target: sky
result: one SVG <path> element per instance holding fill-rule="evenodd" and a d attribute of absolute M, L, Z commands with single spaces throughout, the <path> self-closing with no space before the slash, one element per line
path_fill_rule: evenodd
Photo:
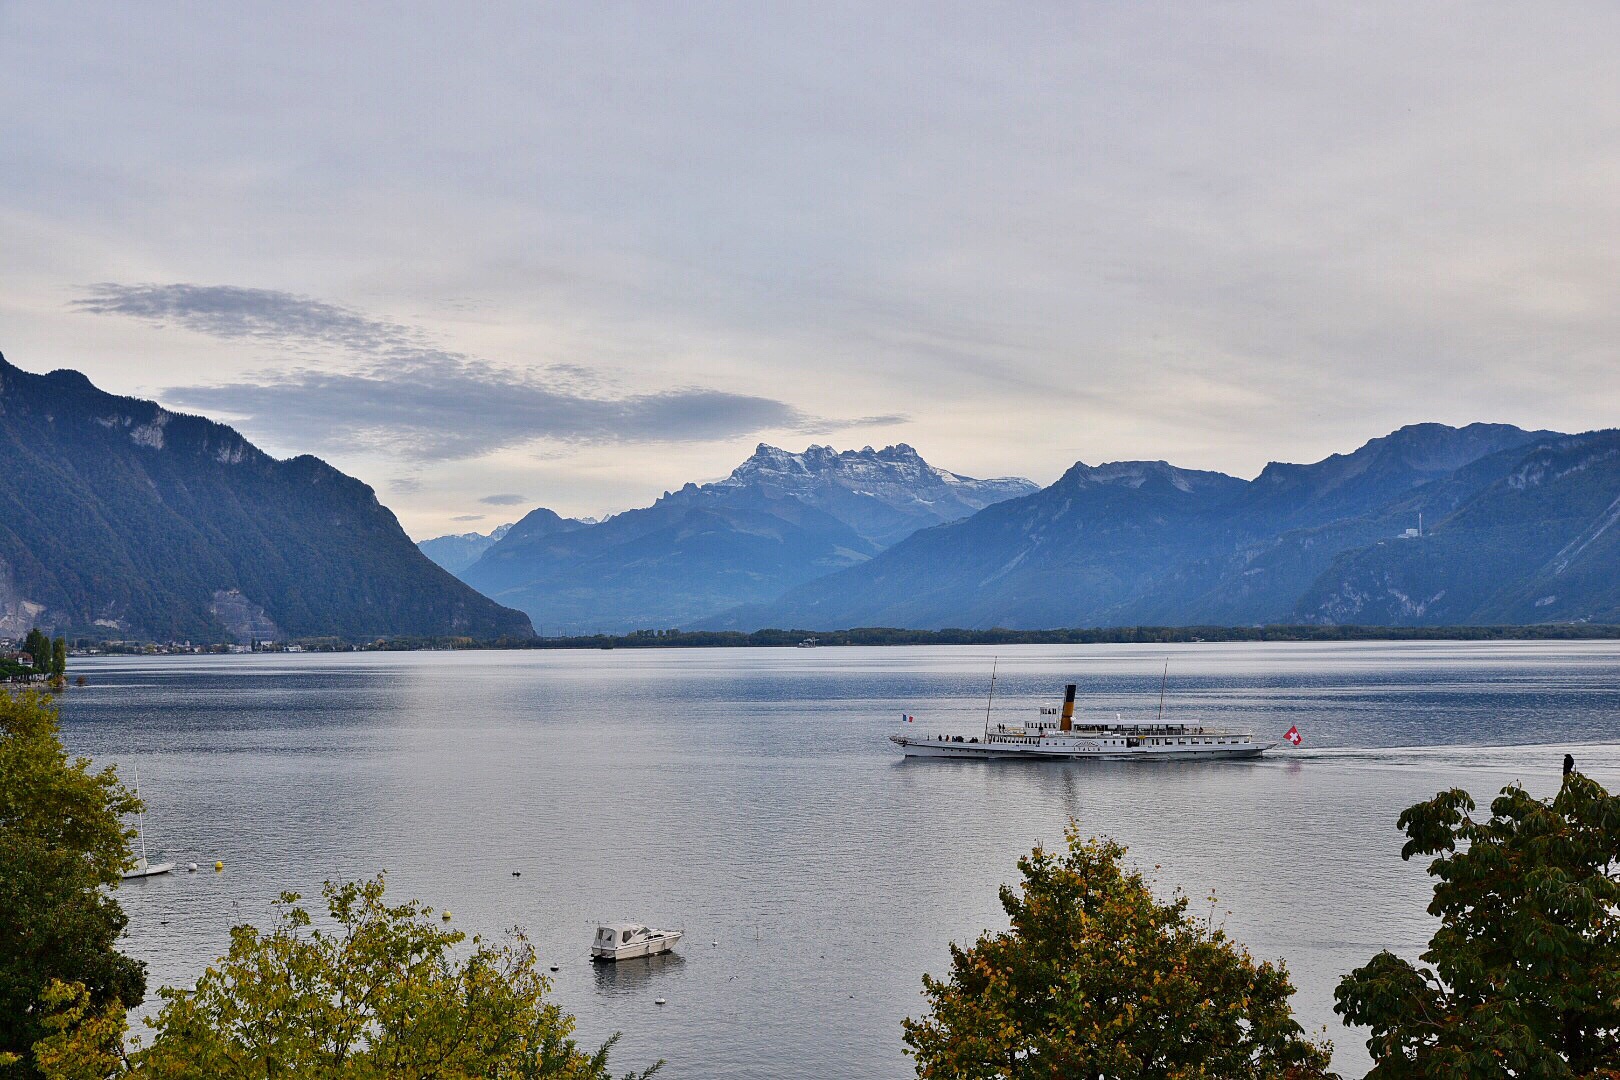
<path fill-rule="evenodd" d="M 762 441 L 792 449 L 910 443 L 933 463 L 964 474 L 1053 480 L 1077 460 L 1155 459 L 1253 477 L 1268 460 L 1313 461 L 1409 423 L 1490 421 L 1574 431 L 1620 424 L 1620 6 L 1607 3 L 776 3 L 192 4 L 0 3 L 0 352 L 24 370 L 80 369 L 104 388 L 225 420 L 273 454 L 314 453 L 371 484 L 415 538 L 492 527 L 536 506 L 587 516 L 646 504 L 665 490 L 725 475 Z"/>

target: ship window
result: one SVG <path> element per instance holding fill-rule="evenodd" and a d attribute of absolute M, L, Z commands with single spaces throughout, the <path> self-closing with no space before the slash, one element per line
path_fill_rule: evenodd
<path fill-rule="evenodd" d="M 625 930 L 622 933 L 621 943 L 628 943 L 631 937 L 631 930 Z"/>

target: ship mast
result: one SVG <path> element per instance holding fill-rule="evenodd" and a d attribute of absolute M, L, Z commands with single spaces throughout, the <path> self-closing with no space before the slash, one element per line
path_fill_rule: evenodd
<path fill-rule="evenodd" d="M 985 738 L 988 742 L 991 711 L 996 677 L 996 670 L 998 662 L 998 658 L 993 658 L 992 678 L 990 682 L 989 693 L 987 704 L 984 732 Z"/>
<path fill-rule="evenodd" d="M 140 850 L 140 864 L 143 869 L 148 863 L 146 847 L 144 840 L 144 803 L 137 813 L 137 828 Z M 138 763 L 133 765 L 135 797 L 139 801 L 139 784 Z"/>

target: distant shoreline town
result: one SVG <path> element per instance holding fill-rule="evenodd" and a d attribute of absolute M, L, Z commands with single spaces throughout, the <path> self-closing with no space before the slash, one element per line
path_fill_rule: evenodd
<path fill-rule="evenodd" d="M 629 633 L 485 640 L 462 637 L 426 638 L 378 638 L 356 642 L 325 639 L 231 643 L 112 641 L 77 640 L 68 647 L 71 656 L 302 653 L 652 648 L 754 648 L 937 645 L 1039 645 L 1365 642 L 1388 641 L 1571 641 L 1620 639 L 1620 624 L 1549 624 L 1541 625 L 1418 627 L 1283 625 L 1248 627 L 1159 627 L 1071 628 L 1042 630 L 986 629 L 911 630 L 898 628 L 859 628 L 829 631 L 767 629 L 752 632 L 722 631 L 642 630 Z M 19 644 L 0 638 L 0 655 Z"/>

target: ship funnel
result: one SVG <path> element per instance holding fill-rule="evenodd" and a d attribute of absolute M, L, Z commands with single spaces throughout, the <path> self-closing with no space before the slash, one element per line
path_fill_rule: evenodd
<path fill-rule="evenodd" d="M 1077 684 L 1067 684 L 1062 713 L 1060 730 L 1066 732 L 1071 730 L 1074 710 Z"/>

